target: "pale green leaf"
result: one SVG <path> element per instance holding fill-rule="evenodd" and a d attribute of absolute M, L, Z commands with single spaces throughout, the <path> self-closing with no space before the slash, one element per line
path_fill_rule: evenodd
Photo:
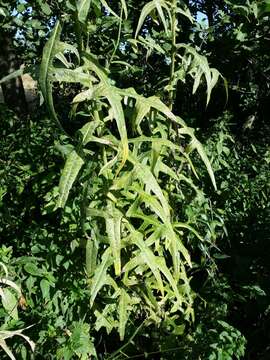
<path fill-rule="evenodd" d="M 121 150 L 122 159 L 120 167 L 118 170 L 118 173 L 124 165 L 127 159 L 129 151 L 128 145 L 127 132 L 125 118 L 123 109 L 121 101 L 121 96 L 117 92 L 115 87 L 111 85 L 108 76 L 106 72 L 90 54 L 85 54 L 84 58 L 85 66 L 94 71 L 101 80 L 101 84 L 97 87 L 95 92 L 95 96 L 100 97 L 106 97 L 111 106 L 112 112 L 117 124 L 118 131 L 120 135 L 122 147 Z"/>
<path fill-rule="evenodd" d="M 56 122 L 60 128 L 64 131 L 59 121 L 56 113 L 54 108 L 52 92 L 51 77 L 51 73 L 53 66 L 53 62 L 54 58 L 59 51 L 58 45 L 60 41 L 61 27 L 59 20 L 55 26 L 49 39 L 44 47 L 43 51 L 42 60 L 40 68 L 40 73 L 39 82 L 43 97 L 52 117 Z"/>
<path fill-rule="evenodd" d="M 101 3 L 106 10 L 115 17 L 119 19 L 121 18 L 111 9 L 111 8 L 108 4 L 106 0 L 100 0 Z"/>
<path fill-rule="evenodd" d="M 1 338 L 1 333 L 0 335 L 0 345 L 1 347 L 9 357 L 12 360 L 16 360 L 16 359 L 11 350 L 8 346 L 5 340 Z"/>
<path fill-rule="evenodd" d="M 17 311 L 18 298 L 7 288 L 3 288 L 2 291 L 2 304 L 7 313 L 15 320 L 18 320 L 18 309 Z"/>
<path fill-rule="evenodd" d="M 119 168 L 118 173 L 122 167 L 123 167 L 128 157 L 129 150 L 128 145 L 127 131 L 126 126 L 124 113 L 121 102 L 121 97 L 117 94 L 115 92 L 113 87 L 109 86 L 104 89 L 104 96 L 106 96 L 111 106 L 116 122 L 118 130 L 120 135 L 122 147 L 122 160 L 120 169 Z"/>
<path fill-rule="evenodd" d="M 164 258 L 159 257 L 157 261 L 160 270 L 163 274 L 165 276 L 174 292 L 174 294 L 180 306 L 184 300 L 183 296 L 181 296 L 177 287 L 177 284 L 171 273 L 166 264 Z"/>
<path fill-rule="evenodd" d="M 0 338 L 1 340 L 5 340 L 13 337 L 14 336 L 19 336 L 25 339 L 29 345 L 32 351 L 34 351 L 35 347 L 35 343 L 27 336 L 23 334 L 23 331 L 28 329 L 32 327 L 34 325 L 31 325 L 27 327 L 22 329 L 16 330 L 0 330 Z"/>
<path fill-rule="evenodd" d="M 8 9 L 5 9 L 1 7 L 0 8 L 0 15 L 4 17 L 8 16 L 9 14 L 7 10 Z"/>
<path fill-rule="evenodd" d="M 79 67 L 75 70 L 68 69 L 62 68 L 53 68 L 52 71 L 51 76 L 53 81 L 63 82 L 70 83 L 80 83 L 84 86 L 91 87 L 93 82 L 97 82 L 96 78 L 89 74 L 83 73 Z M 73 102 L 76 102 L 74 98 Z M 76 95 L 79 97 L 80 94 Z M 84 100 L 87 99 L 86 97 Z"/>
<path fill-rule="evenodd" d="M 125 16 L 126 20 L 128 18 L 128 14 L 127 5 L 125 0 L 120 0 L 121 2 L 121 3 Z"/>
<path fill-rule="evenodd" d="M 157 286 L 163 297 L 164 295 L 164 288 L 157 261 L 158 259 L 153 253 L 150 248 L 149 249 L 143 240 L 143 235 L 138 232 L 134 232 L 134 234 L 132 234 L 134 244 L 136 244 L 139 248 L 141 251 L 140 257 L 141 255 L 141 257 L 145 262 L 151 270 L 157 282 Z"/>
<path fill-rule="evenodd" d="M 146 207 L 150 207 L 159 217 L 165 224 L 168 220 L 167 216 L 163 208 L 159 202 L 153 195 L 147 194 L 147 193 L 143 191 L 139 191 L 139 193 L 141 201 L 145 203 Z"/>
<path fill-rule="evenodd" d="M 189 9 L 188 8 L 187 6 L 185 9 L 180 9 L 182 8 L 178 7 L 177 6 L 176 13 L 178 13 L 188 18 L 192 24 L 194 21 L 194 19 L 191 14 Z"/>
<path fill-rule="evenodd" d="M 130 298 L 126 291 L 123 289 L 122 288 L 120 292 L 119 305 L 119 327 L 118 329 L 120 337 L 120 340 L 123 341 L 125 336 L 125 330 L 128 319 L 128 309 Z"/>
<path fill-rule="evenodd" d="M 42 293 L 43 299 L 49 299 L 50 297 L 50 282 L 46 279 L 42 279 L 40 283 L 40 285 Z"/>
<path fill-rule="evenodd" d="M 136 143 L 140 144 L 144 142 L 151 142 L 156 145 L 161 146 L 163 145 L 169 148 L 170 149 L 177 150 L 181 150 L 181 147 L 178 145 L 169 140 L 163 138 L 153 137 L 140 136 L 138 137 L 129 139 L 129 143 Z"/>
<path fill-rule="evenodd" d="M 14 71 L 8 75 L 4 77 L 0 80 L 0 84 L 7 82 L 20 76 L 23 75 L 24 70 L 23 69 L 19 69 L 15 71 Z"/>
<path fill-rule="evenodd" d="M 168 28 L 166 19 L 162 8 L 165 8 L 171 21 L 171 13 L 169 8 L 164 0 L 153 0 L 149 2 L 143 7 L 143 8 L 141 12 L 136 31 L 135 35 L 135 39 L 138 35 L 139 31 L 140 31 L 147 16 L 150 16 L 152 12 L 156 9 L 157 12 L 165 30 L 166 34 L 168 33 Z"/>
<path fill-rule="evenodd" d="M 101 122 L 96 120 L 92 121 L 91 121 L 85 124 L 79 131 L 81 135 L 81 139 L 80 140 L 83 145 L 85 145 L 89 142 L 92 141 L 94 135 L 93 135 L 96 129 L 100 126 Z"/>
<path fill-rule="evenodd" d="M 92 276 L 96 268 L 97 256 L 97 250 L 98 250 L 95 242 L 94 239 L 87 239 L 86 244 L 86 272 L 88 277 Z"/>
<path fill-rule="evenodd" d="M 85 22 L 87 18 L 91 3 L 91 0 L 78 0 L 76 5 L 77 7 L 78 18 L 80 22 L 85 23 Z"/>
<path fill-rule="evenodd" d="M 142 264 L 143 264 L 143 258 L 140 254 L 139 256 L 137 256 L 128 261 L 123 268 L 123 273 L 127 273 L 131 271 L 138 266 Z"/>
<path fill-rule="evenodd" d="M 112 262 L 110 247 L 104 253 L 102 257 L 102 261 L 96 269 L 93 277 L 90 281 L 90 289 L 91 293 L 90 302 L 91 307 L 92 307 L 95 299 L 99 291 L 107 282 L 107 271 L 108 267 L 112 264 L 113 260 Z"/>
<path fill-rule="evenodd" d="M 186 229 L 192 232 L 200 241 L 204 241 L 204 240 L 196 230 L 191 226 L 187 224 L 179 222 L 175 223 L 173 225 L 174 228 L 181 228 Z"/>
<path fill-rule="evenodd" d="M 76 179 L 79 172 L 81 168 L 84 163 L 84 161 L 80 155 L 74 150 L 68 155 L 68 156 L 61 176 L 59 186 L 59 195 L 58 200 L 56 206 L 56 208 L 60 207 L 64 207 L 68 197 L 71 188 L 73 184 Z"/>
<path fill-rule="evenodd" d="M 71 62 L 70 64 L 66 58 L 63 53 L 60 52 L 56 54 L 55 57 L 57 59 L 67 68 L 70 68 L 71 66 Z"/>
<path fill-rule="evenodd" d="M 21 296 L 21 290 L 20 288 L 15 282 L 5 278 L 0 278 L 0 283 L 1 283 L 8 286 L 12 287 L 18 294 L 18 296 Z"/>
<path fill-rule="evenodd" d="M 106 229 L 108 236 L 111 249 L 114 260 L 115 275 L 118 276 L 121 274 L 121 225 L 122 217 L 123 217 L 121 213 L 110 200 L 107 203 L 107 211 L 105 220 L 106 224 Z"/>
<path fill-rule="evenodd" d="M 134 165 L 134 172 L 136 175 L 147 187 L 149 189 L 157 196 L 163 208 L 164 213 L 166 218 L 170 218 L 170 210 L 169 205 L 157 181 L 148 166 L 138 162 L 137 160 L 130 155 L 129 159 Z"/>
<path fill-rule="evenodd" d="M 167 24 L 164 13 L 163 12 L 162 5 L 165 6 L 167 5 L 161 0 L 154 0 L 156 9 L 157 9 L 157 11 L 161 21 L 162 21 L 165 31 L 166 34 L 168 34 L 168 29 Z"/>
<path fill-rule="evenodd" d="M 135 108 L 133 111 L 133 123 L 134 129 L 136 129 L 140 135 L 142 132 L 140 126 L 141 123 L 144 118 L 148 113 L 150 110 L 150 108 L 148 104 L 144 102 L 137 100 L 136 103 Z"/>
<path fill-rule="evenodd" d="M 209 160 L 201 143 L 195 138 L 194 137 L 189 145 L 191 148 L 192 149 L 196 149 L 201 158 L 205 165 L 207 169 L 209 175 L 211 179 L 214 189 L 217 190 L 217 188 L 214 173 L 211 164 Z"/>
<path fill-rule="evenodd" d="M 90 88 L 81 92 L 75 96 L 72 102 L 75 103 L 83 102 L 83 101 L 87 100 L 91 100 L 93 98 L 94 90 L 93 88 Z"/>
<path fill-rule="evenodd" d="M 140 16 L 137 27 L 135 35 L 135 39 L 138 35 L 138 34 L 142 27 L 145 20 L 151 13 L 155 8 L 156 6 L 154 1 L 151 1 L 145 5 L 142 10 Z"/>
<path fill-rule="evenodd" d="M 74 46 L 65 42 L 59 41 L 58 45 L 57 46 L 58 50 L 63 53 L 68 52 L 74 53 L 75 54 L 78 61 L 78 65 L 80 62 L 80 55 L 78 49 Z"/>

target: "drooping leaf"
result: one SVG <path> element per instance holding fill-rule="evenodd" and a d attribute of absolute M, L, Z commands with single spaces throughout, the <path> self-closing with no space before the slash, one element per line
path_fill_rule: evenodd
<path fill-rule="evenodd" d="M 106 10 L 115 17 L 119 19 L 119 17 L 112 9 L 108 4 L 106 0 L 100 0 L 101 3 Z"/>
<path fill-rule="evenodd" d="M 0 339 L 0 345 L 1 347 L 9 357 L 12 360 L 16 360 L 16 359 L 11 350 L 8 346 L 5 340 L 1 338 Z"/>
<path fill-rule="evenodd" d="M 124 15 L 125 13 L 125 17 L 127 20 L 128 16 L 128 11 L 127 7 L 126 0 L 119 0 L 121 1 L 121 5 L 123 9 Z"/>
<path fill-rule="evenodd" d="M 121 289 L 120 293 L 119 304 L 119 329 L 118 329 L 120 337 L 120 340 L 123 341 L 125 336 L 125 330 L 128 319 L 128 308 L 130 299 L 128 294 L 127 293 L 124 289 Z"/>
<path fill-rule="evenodd" d="M 121 98 L 116 94 L 114 93 L 114 89 L 109 87 L 106 90 L 106 95 L 110 104 L 112 108 L 117 125 L 118 130 L 121 138 L 122 148 L 122 159 L 121 166 L 119 170 L 123 167 L 128 157 L 128 151 L 129 153 L 127 134 L 125 119 L 125 118 L 121 102 Z"/>
<path fill-rule="evenodd" d="M 106 97 L 111 107 L 113 115 L 115 119 L 117 125 L 118 131 L 120 135 L 122 148 L 119 151 L 121 155 L 121 163 L 118 173 L 124 165 L 127 159 L 129 150 L 128 146 L 127 133 L 125 118 L 123 109 L 121 101 L 121 96 L 116 92 L 116 88 L 112 86 L 109 79 L 105 69 L 101 67 L 93 57 L 89 54 L 85 54 L 84 60 L 86 68 L 90 69 L 96 73 L 100 80 L 100 85 L 96 88 L 95 93 L 95 97 Z"/>
<path fill-rule="evenodd" d="M 77 8 L 78 18 L 81 23 L 85 23 L 85 22 L 87 18 L 91 3 L 91 0 L 78 0 L 76 6 Z"/>
<path fill-rule="evenodd" d="M 7 313 L 15 320 L 18 320 L 18 309 L 17 311 L 18 298 L 13 294 L 9 288 L 3 288 L 2 291 L 2 304 Z"/>
<path fill-rule="evenodd" d="M 165 33 L 166 31 L 167 34 L 168 30 L 166 19 L 162 8 L 164 7 L 166 9 L 169 16 L 170 18 L 170 10 L 164 0 L 153 0 L 149 2 L 143 7 L 143 8 L 141 12 L 137 27 L 135 34 L 135 38 L 137 38 L 138 34 L 141 29 L 146 18 L 156 9 L 160 19 L 164 27 Z"/>
<path fill-rule="evenodd" d="M 160 274 L 159 267 L 157 262 L 158 258 L 154 255 L 150 248 L 146 245 L 142 238 L 142 234 L 141 234 L 137 232 L 133 234 L 132 233 L 133 241 L 137 246 L 138 246 L 141 251 L 140 257 L 141 255 L 141 257 L 149 267 L 151 270 L 157 282 L 157 286 L 163 297 L 164 295 L 164 287 L 162 279 Z"/>
<path fill-rule="evenodd" d="M 7 82 L 22 75 L 23 75 L 24 71 L 23 69 L 19 69 L 15 71 L 14 71 L 8 75 L 3 77 L 0 81 L 0 84 Z"/>
<path fill-rule="evenodd" d="M 52 80 L 64 83 L 80 83 L 85 86 L 90 87 L 91 87 L 92 82 L 96 82 L 97 81 L 94 77 L 89 74 L 83 73 L 79 67 L 75 70 L 68 69 L 62 68 L 54 68 L 52 72 Z M 74 98 L 73 102 L 77 102 Z M 92 89 L 88 89 L 89 91 Z M 76 95 L 79 96 L 80 94 Z"/>
<path fill-rule="evenodd" d="M 137 27 L 135 34 L 135 37 L 136 39 L 142 27 L 145 20 L 150 13 L 155 9 L 155 5 L 154 1 L 151 1 L 145 5 L 142 10 L 140 16 Z"/>
<path fill-rule="evenodd" d="M 80 155 L 74 150 L 68 155 L 68 156 L 61 176 L 59 186 L 59 195 L 56 207 L 57 208 L 61 207 L 62 208 L 64 207 L 68 197 L 71 188 L 73 184 L 76 179 L 79 172 L 81 168 L 84 163 L 84 161 Z"/>
<path fill-rule="evenodd" d="M 49 16 L 52 12 L 52 11 L 49 5 L 48 4 L 48 3 L 41 1 L 40 0 L 40 4 L 41 8 L 45 15 Z"/>
<path fill-rule="evenodd" d="M 217 187 L 213 170 L 210 162 L 201 143 L 195 138 L 194 137 L 189 145 L 190 152 L 191 151 L 194 149 L 196 149 L 201 158 L 205 165 L 211 180 L 213 185 L 214 189 L 217 190 Z"/>
<path fill-rule="evenodd" d="M 158 0 L 154 0 L 156 9 L 157 9 L 158 14 L 163 24 L 166 35 L 168 33 L 168 29 L 166 20 L 165 15 L 163 11 L 162 6 L 166 7 L 169 14 L 170 14 L 170 12 L 165 2 Z"/>
<path fill-rule="evenodd" d="M 115 275 L 118 276 L 121 274 L 121 227 L 122 215 L 121 213 L 115 206 L 112 202 L 108 200 L 107 205 L 107 215 L 105 219 L 106 225 L 106 229 L 108 236 L 111 249 L 114 260 Z"/>
<path fill-rule="evenodd" d="M 193 233 L 200 241 L 203 241 L 203 239 L 199 233 L 191 226 L 187 224 L 180 222 L 176 222 L 178 223 L 174 223 L 173 226 L 175 228 L 181 228 L 186 229 Z"/>
<path fill-rule="evenodd" d="M 98 249 L 94 239 L 87 239 L 86 246 L 86 270 L 87 276 L 92 276 L 96 268 L 97 258 Z"/>
<path fill-rule="evenodd" d="M 179 304 L 180 307 L 184 301 L 184 297 L 180 295 L 180 293 L 177 287 L 177 283 L 167 266 L 164 259 L 160 257 L 157 261 L 158 261 L 159 268 L 168 281 L 170 285 Z"/>
<path fill-rule="evenodd" d="M 141 123 L 144 117 L 149 113 L 150 109 L 149 105 L 141 101 L 137 101 L 136 104 L 134 111 L 133 119 L 134 125 L 133 124 L 135 130 L 137 130 L 139 134 L 143 134 L 142 133 L 140 126 Z"/>
<path fill-rule="evenodd" d="M 58 20 L 48 41 L 44 47 L 43 51 L 42 60 L 40 67 L 40 71 L 39 82 L 43 97 L 50 113 L 52 117 L 56 122 L 60 128 L 64 131 L 61 124 L 55 111 L 53 102 L 51 78 L 51 73 L 53 66 L 53 61 L 56 55 L 59 51 L 59 47 L 61 31 L 62 30 L 61 25 Z"/>
<path fill-rule="evenodd" d="M 167 201 L 157 181 L 151 171 L 149 167 L 137 161 L 130 155 L 129 159 L 134 165 L 134 172 L 136 175 L 147 187 L 149 189 L 156 195 L 161 203 L 166 217 L 169 218 L 170 214 L 170 209 Z"/>
<path fill-rule="evenodd" d="M 94 275 L 92 279 L 90 279 L 90 290 L 91 294 L 90 301 L 90 305 L 93 306 L 94 301 L 99 291 L 107 282 L 107 270 L 109 266 L 113 263 L 112 256 L 110 249 L 109 247 L 104 253 L 102 257 L 102 261 L 96 269 Z"/>
<path fill-rule="evenodd" d="M 42 293 L 43 299 L 48 299 L 50 296 L 50 285 L 51 285 L 49 281 L 46 279 L 42 279 L 40 283 L 40 285 Z"/>

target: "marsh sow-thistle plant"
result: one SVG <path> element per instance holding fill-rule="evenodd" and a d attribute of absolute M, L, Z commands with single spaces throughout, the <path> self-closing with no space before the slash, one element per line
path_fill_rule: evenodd
<path fill-rule="evenodd" d="M 152 323 L 159 324 L 171 316 L 171 320 L 182 323 L 194 319 L 193 304 L 194 295 L 191 289 L 188 271 L 192 266 L 191 255 L 184 241 L 184 232 L 191 232 L 202 242 L 202 236 L 189 224 L 181 221 L 176 211 L 173 199 L 187 186 L 196 190 L 191 174 L 198 176 L 190 158 L 191 151 L 196 151 L 205 165 L 215 189 L 216 185 L 211 166 L 202 146 L 194 134 L 194 130 L 188 127 L 182 119 L 171 111 L 176 83 L 178 50 L 182 45 L 176 44 L 177 20 L 182 14 L 192 19 L 188 11 L 177 1 L 154 0 L 144 6 L 136 32 L 137 38 L 146 17 L 156 12 L 166 31 L 171 32 L 173 41 L 171 72 L 168 86 L 171 93 L 171 104 L 167 105 L 157 96 L 146 97 L 136 92 L 134 88 L 119 88 L 112 79 L 109 69 L 101 66 L 94 54 L 82 44 L 72 45 L 60 41 L 62 24 L 57 22 L 44 49 L 40 73 L 40 87 L 52 118 L 62 127 L 60 117 L 54 108 L 53 83 L 80 84 L 80 92 L 74 96 L 71 106 L 73 115 L 82 111 L 88 120 L 71 141 L 72 150 L 68 153 L 60 181 L 56 208 L 64 208 L 76 179 L 80 185 L 81 217 L 80 221 L 86 242 L 86 260 L 85 267 L 89 281 L 90 305 L 96 318 L 95 329 L 106 328 L 107 332 L 117 329 L 122 341 L 132 314 L 132 321 L 143 320 L 146 326 Z M 197 72 L 195 91 L 204 73 L 206 79 L 208 95 L 217 79 L 217 73 L 209 67 L 206 60 L 201 61 L 195 50 L 186 46 L 187 56 L 192 56 L 193 65 L 188 70 L 193 76 Z M 76 13 L 78 23 L 83 27 L 87 22 L 87 15 L 91 8 L 88 1 L 78 1 Z M 120 16 L 114 12 L 105 1 L 91 3 L 106 7 L 106 16 L 116 16 L 120 23 L 123 16 L 128 17 L 128 9 L 124 0 L 118 2 L 122 10 Z M 74 54 L 74 63 L 67 62 L 66 54 Z"/>
<path fill-rule="evenodd" d="M 1 310 L 5 315 L 4 319 L 6 320 L 1 324 L 0 335 L 0 346 L 11 360 L 16 360 L 12 350 L 6 340 L 8 340 L 16 336 L 23 338 L 29 345 L 33 352 L 35 348 L 35 345 L 33 341 L 23 333 L 30 327 L 22 329 L 9 329 L 9 323 L 12 319 L 14 321 L 18 320 L 18 306 L 20 302 L 24 299 L 22 294 L 21 289 L 15 282 L 9 279 L 9 275 L 7 266 L 4 263 L 0 262 L 0 271 L 1 275 L 0 280 L 0 297 L 2 304 Z M 2 272 L 4 272 L 5 276 L 2 276 Z"/>

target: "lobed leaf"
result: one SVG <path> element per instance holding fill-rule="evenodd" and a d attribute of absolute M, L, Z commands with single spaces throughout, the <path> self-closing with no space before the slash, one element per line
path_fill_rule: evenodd
<path fill-rule="evenodd" d="M 108 267 L 112 264 L 111 253 L 111 251 L 109 247 L 104 253 L 102 257 L 102 261 L 96 269 L 93 277 L 90 281 L 90 305 L 92 308 L 95 299 L 99 291 L 103 286 L 107 284 L 107 271 Z"/>
<path fill-rule="evenodd" d="M 118 276 L 121 274 L 121 225 L 122 217 L 123 217 L 120 211 L 116 209 L 115 205 L 110 201 L 108 199 L 107 204 L 107 211 L 105 219 L 106 227 L 106 229 L 108 236 L 111 250 L 114 260 L 115 275 Z"/>
<path fill-rule="evenodd" d="M 80 155 L 74 150 L 68 155 L 68 156 L 61 176 L 59 186 L 59 195 L 56 207 L 57 208 L 61 207 L 62 208 L 64 207 L 68 197 L 71 188 L 76 179 L 79 172 L 81 168 L 84 163 L 84 161 Z"/>
<path fill-rule="evenodd" d="M 58 117 L 55 111 L 53 101 L 51 79 L 51 72 L 53 69 L 53 62 L 54 58 L 59 51 L 60 38 L 61 30 L 62 30 L 61 25 L 58 20 L 55 26 L 49 39 L 44 47 L 43 51 L 42 60 L 40 68 L 40 73 L 39 82 L 43 97 L 48 107 L 50 114 L 55 121 L 61 129 L 63 129 L 58 119 Z"/>
<path fill-rule="evenodd" d="M 118 329 L 120 337 L 120 340 L 123 341 L 125 336 L 125 330 L 128 319 L 128 305 L 129 307 L 130 298 L 126 291 L 123 289 L 120 290 L 119 307 L 119 311 L 118 309 L 119 317 L 119 327 Z"/>

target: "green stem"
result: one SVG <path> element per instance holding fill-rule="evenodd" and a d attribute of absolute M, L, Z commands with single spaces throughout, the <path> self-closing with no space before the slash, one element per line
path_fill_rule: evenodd
<path fill-rule="evenodd" d="M 141 326 L 138 326 L 133 334 L 123 346 L 107 358 L 107 360 L 111 360 L 115 359 L 118 354 L 122 354 L 124 349 L 130 345 L 131 343 L 132 345 L 133 340 L 144 325 L 146 321 L 145 319 L 140 325 Z"/>
<path fill-rule="evenodd" d="M 170 81 L 169 83 L 172 87 L 174 78 L 175 68 L 176 49 L 176 45 L 177 25 L 176 11 L 177 7 L 177 0 L 172 0 L 172 14 L 171 35 L 171 43 L 172 47 L 171 54 L 170 77 Z M 169 95 L 169 107 L 171 111 L 172 109 L 175 96 L 175 89 L 171 89 Z"/>
<path fill-rule="evenodd" d="M 78 16 L 76 12 L 73 17 L 74 19 L 74 27 L 76 39 L 77 41 L 79 54 L 81 55 L 82 51 L 84 50 L 83 47 L 83 41 L 82 30 L 80 22 L 78 20 Z"/>
<path fill-rule="evenodd" d="M 114 50 L 112 54 L 109 62 L 109 66 L 108 67 L 110 66 L 111 62 L 112 62 L 116 52 L 119 46 L 121 35 L 122 30 L 123 14 L 123 6 L 121 6 L 120 22 L 119 23 L 118 33 L 117 40 L 115 45 Z"/>

